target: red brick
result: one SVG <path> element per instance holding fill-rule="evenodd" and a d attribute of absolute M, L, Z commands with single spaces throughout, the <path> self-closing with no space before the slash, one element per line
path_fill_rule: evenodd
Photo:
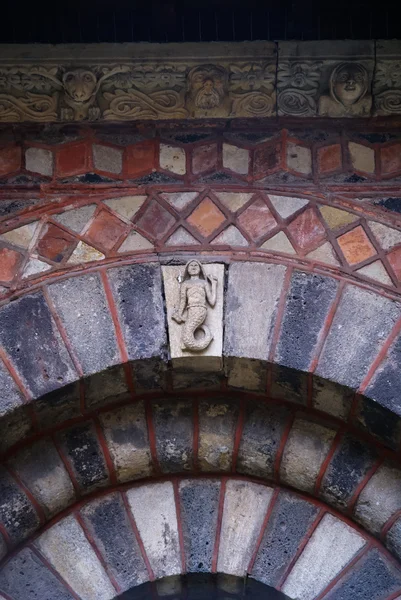
<path fill-rule="evenodd" d="M 96 217 L 90 227 L 85 237 L 89 240 L 90 243 L 96 246 L 100 246 L 108 250 L 110 250 L 117 242 L 122 235 L 128 231 L 128 227 L 119 219 L 107 211 L 103 209 Z"/>
<path fill-rule="evenodd" d="M 311 250 L 319 245 L 319 244 L 325 237 L 325 229 L 313 209 L 309 208 L 302 213 L 289 224 L 288 229 L 293 239 L 302 250 Z"/>
<path fill-rule="evenodd" d="M 381 148 L 381 169 L 383 174 L 391 174 L 396 173 L 401 171 L 401 144 L 396 144 Z"/>
<path fill-rule="evenodd" d="M 159 239 L 165 235 L 176 221 L 175 217 L 171 214 L 155 200 L 152 200 L 147 207 L 145 213 L 138 219 L 137 224 L 145 233 L 155 240 Z"/>
<path fill-rule="evenodd" d="M 14 277 L 21 263 L 23 257 L 20 253 L 8 248 L 0 248 L 0 281 L 6 282 L 10 282 Z"/>
<path fill-rule="evenodd" d="M 154 140 L 148 140 L 127 148 L 126 155 L 126 174 L 129 176 L 136 177 L 150 173 L 155 169 L 156 151 L 156 144 Z"/>
<path fill-rule="evenodd" d="M 401 281 L 401 247 L 399 247 L 392 251 L 387 255 L 387 257 L 392 268 L 398 280 Z"/>
<path fill-rule="evenodd" d="M 317 153 L 318 165 L 320 173 L 326 173 L 334 171 L 341 169 L 342 165 L 342 155 L 341 148 L 340 144 L 333 144 L 335 145 L 326 146 L 318 149 Z"/>
<path fill-rule="evenodd" d="M 256 179 L 262 178 L 279 166 L 281 159 L 281 144 L 268 144 L 256 148 L 254 152 L 254 163 L 253 172 Z"/>
<path fill-rule="evenodd" d="M 207 237 L 213 233 L 226 219 L 224 215 L 210 199 L 206 196 L 191 214 L 188 218 L 187 221 L 199 231 L 203 236 Z"/>
<path fill-rule="evenodd" d="M 209 171 L 217 167 L 217 144 L 210 144 L 208 145 L 204 145 L 194 148 L 192 158 L 192 170 L 194 174 L 198 174 L 204 172 Z"/>
<path fill-rule="evenodd" d="M 366 234 L 362 226 L 357 226 L 357 227 L 337 238 L 338 243 L 349 265 L 353 265 L 362 262 L 375 255 L 376 251 Z"/>
<path fill-rule="evenodd" d="M 261 198 L 251 204 L 244 212 L 242 212 L 238 218 L 239 223 L 251 237 L 255 240 L 265 235 L 276 227 L 277 223 L 271 212 L 265 202 Z"/>
<path fill-rule="evenodd" d="M 56 154 L 56 171 L 58 176 L 64 177 L 82 174 L 86 173 L 89 169 L 90 161 L 90 148 L 86 142 L 78 142 L 80 143 L 70 145 L 60 148 Z"/>
<path fill-rule="evenodd" d="M 37 250 L 40 255 L 55 262 L 61 262 L 72 249 L 76 241 L 74 237 L 60 228 L 52 224 L 49 224 L 46 231 L 37 244 Z"/>
<path fill-rule="evenodd" d="M 0 149 L 0 176 L 8 174 L 19 170 L 21 166 L 21 147 L 14 146 Z"/>

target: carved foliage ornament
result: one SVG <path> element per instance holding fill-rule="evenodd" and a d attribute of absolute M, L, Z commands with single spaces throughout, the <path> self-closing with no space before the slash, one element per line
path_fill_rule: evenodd
<path fill-rule="evenodd" d="M 213 334 L 208 327 L 204 324 L 209 310 L 208 306 L 215 307 L 217 296 L 217 278 L 212 275 L 207 275 L 205 269 L 199 261 L 195 260 L 191 260 L 186 264 L 183 277 L 180 276 L 179 287 L 179 305 L 172 317 L 178 324 L 182 324 L 181 341 L 181 349 L 193 352 L 199 352 L 206 349 L 210 344 L 213 339 Z"/>

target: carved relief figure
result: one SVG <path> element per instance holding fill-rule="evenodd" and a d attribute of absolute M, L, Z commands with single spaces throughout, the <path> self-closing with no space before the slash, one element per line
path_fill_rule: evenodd
<path fill-rule="evenodd" d="M 223 67 L 212 65 L 201 65 L 192 69 L 188 74 L 187 82 L 188 88 L 186 99 L 186 105 L 191 117 L 201 117 L 205 116 L 212 117 L 221 117 L 228 116 L 230 112 L 231 104 L 228 94 L 228 76 L 226 71 Z"/>
<path fill-rule="evenodd" d="M 179 302 L 179 306 L 172 316 L 176 322 L 183 325 L 181 337 L 182 350 L 188 350 L 194 352 L 198 352 L 207 348 L 213 339 L 213 336 L 209 329 L 204 323 L 207 316 L 208 304 L 212 307 L 216 305 L 217 278 L 214 276 L 208 276 L 200 262 L 196 260 L 191 260 L 186 264 L 183 277 L 180 283 Z M 202 337 L 197 338 L 196 333 L 200 329 L 203 333 Z"/>
<path fill-rule="evenodd" d="M 368 73 L 365 67 L 359 64 L 353 63 L 341 63 L 333 69 L 330 77 L 329 88 L 329 94 L 321 97 L 319 101 L 319 115 L 323 116 L 336 117 L 369 116 L 372 104 L 372 96 L 368 93 L 369 87 L 369 78 Z"/>

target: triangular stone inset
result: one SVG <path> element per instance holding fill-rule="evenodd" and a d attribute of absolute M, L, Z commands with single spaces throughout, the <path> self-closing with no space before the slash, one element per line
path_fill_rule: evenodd
<path fill-rule="evenodd" d="M 249 245 L 246 239 L 241 233 L 234 225 L 230 225 L 229 227 L 222 232 L 212 241 L 212 245 L 219 245 L 242 246 L 247 246 Z"/>
<path fill-rule="evenodd" d="M 194 245 L 198 245 L 201 243 L 195 239 L 191 234 L 182 227 L 179 227 L 168 239 L 166 243 L 167 246 L 177 246 Z"/>
<path fill-rule="evenodd" d="M 183 209 L 198 196 L 198 192 L 181 192 L 179 193 L 163 193 L 162 196 L 169 204 L 179 211 Z"/>
<path fill-rule="evenodd" d="M 309 201 L 306 199 L 291 197 L 272 195 L 269 194 L 269 198 L 272 204 L 275 209 L 284 220 L 308 204 Z"/>
<path fill-rule="evenodd" d="M 311 260 L 315 260 L 320 262 L 337 266 L 340 264 L 336 258 L 334 251 L 330 242 L 325 242 L 324 244 L 313 251 L 305 257 Z"/>
<path fill-rule="evenodd" d="M 394 286 L 384 266 L 380 260 L 378 260 L 356 271 L 359 274 L 388 286 Z"/>
<path fill-rule="evenodd" d="M 387 250 L 391 248 L 396 245 L 401 243 L 401 231 L 398 230 L 377 222 L 369 221 L 368 224 L 375 237 L 379 242 L 383 249 Z"/>
<path fill-rule="evenodd" d="M 226 192 L 216 192 L 216 195 L 226 208 L 227 208 L 232 212 L 236 212 L 250 200 L 254 193 L 248 193 Z"/>
<path fill-rule="evenodd" d="M 55 216 L 54 219 L 58 222 L 64 226 L 77 233 L 81 233 L 93 215 L 96 209 L 95 203 L 90 205 L 84 206 L 79 208 L 66 211 L 63 213 Z"/>
<path fill-rule="evenodd" d="M 31 258 L 27 264 L 22 274 L 22 278 L 25 278 L 42 273 L 52 268 L 50 265 L 36 258 Z"/>
<path fill-rule="evenodd" d="M 333 230 L 338 229 L 353 222 L 359 218 L 358 215 L 330 206 L 325 205 L 319 207 L 320 212 L 328 226 Z"/>
<path fill-rule="evenodd" d="M 145 201 L 147 197 L 146 195 L 140 195 L 136 196 L 127 196 L 103 201 L 111 209 L 124 218 L 131 220 L 139 210 Z"/>
<path fill-rule="evenodd" d="M 11 244 L 27 249 L 31 242 L 35 233 L 37 227 L 38 221 L 22 226 L 0 235 L 0 239 L 5 241 Z"/>
<path fill-rule="evenodd" d="M 261 247 L 261 249 L 280 252 L 287 254 L 295 255 L 296 253 L 291 243 L 285 233 L 281 231 L 271 238 L 266 241 Z"/>
<path fill-rule="evenodd" d="M 80 241 L 69 259 L 67 264 L 79 264 L 83 262 L 99 261 L 105 258 L 104 254 L 92 247 L 81 241 Z"/>
<path fill-rule="evenodd" d="M 143 236 L 136 231 L 132 231 L 128 236 L 120 247 L 118 253 L 130 252 L 135 251 L 153 249 L 153 244 Z"/>

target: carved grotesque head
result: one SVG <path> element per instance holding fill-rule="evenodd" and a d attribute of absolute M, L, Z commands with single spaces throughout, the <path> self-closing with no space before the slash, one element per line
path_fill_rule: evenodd
<path fill-rule="evenodd" d="M 194 104 L 196 108 L 209 110 L 217 108 L 222 102 L 227 92 L 227 72 L 221 67 L 210 65 L 201 65 L 191 70 L 188 75 L 188 97 Z"/>
<path fill-rule="evenodd" d="M 362 65 L 353 63 L 341 63 L 335 67 L 331 75 L 330 84 L 331 93 L 333 98 L 345 106 L 350 106 L 358 102 L 364 97 L 368 90 L 369 80 L 367 70 Z"/>
<path fill-rule="evenodd" d="M 76 69 L 76 70 L 65 73 L 63 77 L 63 85 L 66 92 L 73 101 L 80 103 L 87 102 L 93 95 L 96 89 L 97 81 L 96 76 L 90 71 L 83 69 Z"/>

